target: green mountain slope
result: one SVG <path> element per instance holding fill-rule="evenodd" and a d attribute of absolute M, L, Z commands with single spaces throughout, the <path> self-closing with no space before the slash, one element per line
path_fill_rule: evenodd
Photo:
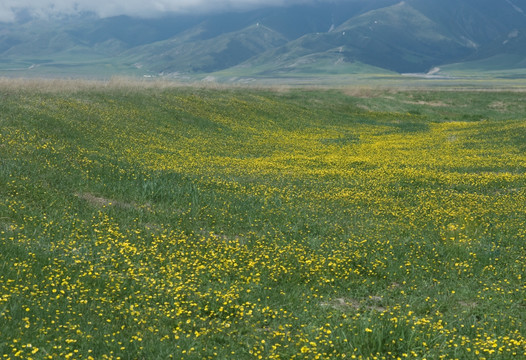
<path fill-rule="evenodd" d="M 193 33 L 133 49 L 126 54 L 126 58 L 142 66 L 147 64 L 148 68 L 158 72 L 210 72 L 228 68 L 267 50 L 283 44 L 287 42 L 286 38 L 280 34 L 264 26 L 257 24 L 236 32 L 225 34 L 207 40 L 193 40 L 197 35 Z"/>
<path fill-rule="evenodd" d="M 420 0 L 408 0 L 405 2 L 415 9 L 424 14 L 435 23 L 440 25 L 442 31 L 450 36 L 463 40 L 470 43 L 475 48 L 482 46 L 485 44 L 505 35 L 514 29 L 524 27 L 526 23 L 526 17 L 524 11 L 526 8 L 526 0 L 442 0 L 438 1 Z"/>
<path fill-rule="evenodd" d="M 495 41 L 483 47 L 478 51 L 463 62 L 442 66 L 441 71 L 452 75 L 465 74 L 476 76 L 482 73 L 491 73 L 495 76 L 502 77 L 526 77 L 526 28 L 519 30 L 515 30 L 511 32 L 505 37 Z"/>
<path fill-rule="evenodd" d="M 96 75 L 117 69 L 121 72 L 133 74 L 201 74 L 221 71 L 257 74 L 335 74 L 362 71 L 426 72 L 432 68 L 446 64 L 466 63 L 470 66 L 495 69 L 519 69 L 524 67 L 526 47 L 523 33 L 526 26 L 526 0 L 349 0 L 331 1 L 280 7 L 265 7 L 260 9 L 216 14 L 184 15 L 169 15 L 159 19 L 142 19 L 123 16 L 101 19 L 89 14 L 45 20 L 30 19 L 10 24 L 0 23 L 0 75 L 8 71 L 19 74 L 31 74 L 39 71 L 63 74 L 66 68 L 72 74 L 78 69 Z"/>
<path fill-rule="evenodd" d="M 405 3 L 400 3 L 392 6 L 368 12 L 345 22 L 331 32 L 306 35 L 266 54 L 251 63 L 256 64 L 279 61 L 288 64 L 299 58 L 316 54 L 320 55 L 329 52 L 338 52 L 338 58 L 348 63 L 359 62 L 399 72 L 423 71 L 452 57 L 460 57 L 469 54 L 469 46 L 449 36 L 445 32 L 441 31 L 441 27 L 421 13 Z"/>
<path fill-rule="evenodd" d="M 350 50 L 348 55 L 367 63 L 401 72 L 423 71 L 452 57 L 457 58 L 470 53 L 469 45 L 457 39 L 449 34 L 440 23 L 436 23 L 423 13 L 406 3 L 402 2 L 394 6 L 370 12 L 341 25 L 338 30 L 341 34 L 341 39 Z"/>
<path fill-rule="evenodd" d="M 480 59 L 489 58 L 498 55 L 503 55 L 512 57 L 515 56 L 526 60 L 526 27 L 524 28 L 511 31 L 508 35 L 488 44 L 480 49 L 477 53 L 473 55 L 470 59 Z"/>

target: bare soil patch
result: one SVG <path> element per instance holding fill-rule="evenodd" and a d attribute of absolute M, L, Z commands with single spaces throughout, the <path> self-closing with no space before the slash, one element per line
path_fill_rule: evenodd
<path fill-rule="evenodd" d="M 326 307 L 331 307 L 343 311 L 358 310 L 363 309 L 376 311 L 383 312 L 388 309 L 382 305 L 383 297 L 377 296 L 371 296 L 368 298 L 363 299 L 343 298 L 337 298 L 330 301 L 321 303 L 320 305 Z"/>
<path fill-rule="evenodd" d="M 132 204 L 105 198 L 104 197 L 100 197 L 90 193 L 78 193 L 74 195 L 94 206 L 99 207 L 106 207 L 115 206 L 127 209 L 138 208 Z"/>
<path fill-rule="evenodd" d="M 496 101 L 488 105 L 489 108 L 500 112 L 504 112 L 508 111 L 508 105 L 510 105 L 506 103 L 501 101 Z"/>
<path fill-rule="evenodd" d="M 408 104 L 419 105 L 435 107 L 444 107 L 449 106 L 449 105 L 441 101 L 404 101 L 404 103 Z"/>

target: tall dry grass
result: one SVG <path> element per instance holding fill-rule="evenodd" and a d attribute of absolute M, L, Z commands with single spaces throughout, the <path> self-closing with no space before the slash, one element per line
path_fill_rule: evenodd
<path fill-rule="evenodd" d="M 153 88 L 163 89 L 190 86 L 195 85 L 181 83 L 169 80 L 155 79 L 156 80 L 121 77 L 113 77 L 108 80 L 75 79 L 31 78 L 16 78 L 0 77 L 0 90 L 17 91 L 31 91 L 55 93 L 83 91 L 107 89 L 114 90 L 139 90 Z"/>

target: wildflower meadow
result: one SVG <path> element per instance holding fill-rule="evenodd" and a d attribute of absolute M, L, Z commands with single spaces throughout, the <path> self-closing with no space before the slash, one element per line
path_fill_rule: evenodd
<path fill-rule="evenodd" d="M 130 86 L 68 86 L 61 88 L 11 86 L 5 81 L 0 87 L 0 359 L 526 359 L 526 92 L 437 89 L 272 89 Z"/>

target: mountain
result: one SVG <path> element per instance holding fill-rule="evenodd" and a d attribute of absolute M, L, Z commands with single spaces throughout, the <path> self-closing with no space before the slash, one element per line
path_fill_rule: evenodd
<path fill-rule="evenodd" d="M 489 43 L 467 58 L 463 62 L 451 64 L 442 67 L 441 71 L 453 75 L 465 75 L 478 76 L 481 74 L 491 74 L 498 77 L 522 78 L 526 78 L 526 27 L 519 30 L 514 30 L 507 35 Z"/>
<path fill-rule="evenodd" d="M 87 13 L 44 20 L 26 16 L 13 23 L 0 23 L 0 74 L 86 74 L 95 76 L 122 73 L 155 76 L 161 74 L 206 74 L 218 72 L 256 76 L 281 76 L 285 74 L 335 74 L 361 72 L 426 72 L 435 67 L 447 68 L 446 64 L 464 64 L 482 69 L 523 69 L 526 65 L 526 0 L 354 0 L 340 1 L 334 0 L 280 7 L 265 7 L 252 10 L 190 15 L 170 14 L 160 18 L 146 19 L 123 16 L 103 18 Z"/>
<path fill-rule="evenodd" d="M 414 0 L 401 2 L 369 11 L 355 16 L 340 24 L 330 32 L 312 34 L 308 34 L 251 62 L 256 64 L 276 59 L 286 62 L 303 56 L 338 51 L 346 62 L 357 61 L 398 72 L 424 72 L 436 66 L 464 59 L 477 52 L 480 47 L 488 44 L 520 26 L 526 25 L 526 16 L 511 6 L 495 7 L 495 1 L 478 0 L 474 1 L 445 0 L 437 1 Z"/>
<path fill-rule="evenodd" d="M 201 32 L 186 34 L 136 48 L 123 54 L 140 67 L 145 66 L 160 73 L 181 72 L 210 72 L 230 67 L 235 65 L 265 51 L 287 43 L 287 39 L 281 34 L 262 25 L 256 24 L 235 32 L 224 34 L 208 39 L 199 39 Z"/>
<path fill-rule="evenodd" d="M 424 71 L 451 58 L 458 58 L 468 55 L 470 51 L 469 45 L 447 34 L 440 26 L 406 3 L 402 3 L 371 11 L 348 20 L 328 33 L 308 34 L 264 56 L 272 58 L 278 57 L 284 59 L 331 51 L 338 51 L 346 62 L 358 61 L 378 67 L 400 72 L 416 72 Z"/>

